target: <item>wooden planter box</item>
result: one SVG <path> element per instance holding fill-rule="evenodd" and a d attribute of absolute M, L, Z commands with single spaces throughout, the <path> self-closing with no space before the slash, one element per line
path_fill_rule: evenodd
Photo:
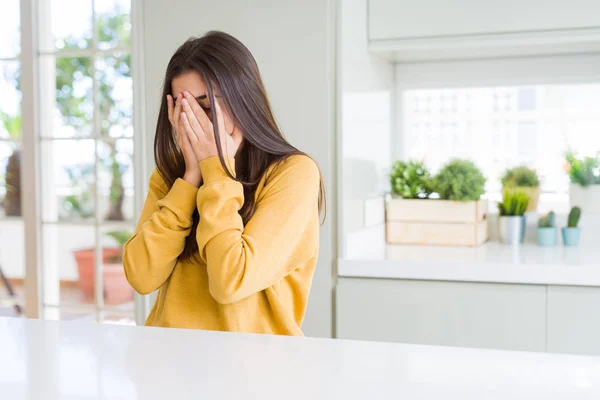
<path fill-rule="evenodd" d="M 487 200 L 464 202 L 440 200 L 410 200 L 398 198 L 392 198 L 387 201 L 386 214 L 386 232 L 387 242 L 391 244 L 411 244 L 434 245 L 467 246 L 477 246 L 485 242 L 488 238 L 488 223 L 486 216 L 488 209 L 488 204 Z"/>

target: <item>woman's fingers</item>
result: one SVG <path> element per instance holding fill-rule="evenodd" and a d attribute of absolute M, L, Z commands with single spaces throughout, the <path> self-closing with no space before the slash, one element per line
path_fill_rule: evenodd
<path fill-rule="evenodd" d="M 197 158 L 200 159 L 199 148 L 199 141 L 198 137 L 192 128 L 189 120 L 186 113 L 182 111 L 181 116 L 182 124 L 184 128 L 186 134 L 193 148 Z"/>
<path fill-rule="evenodd" d="M 204 137 L 205 133 L 196 116 L 189 101 L 186 99 L 182 99 L 183 111 L 185 113 L 188 122 L 196 136 L 200 140 L 204 141 Z"/>
<path fill-rule="evenodd" d="M 186 91 L 184 95 L 187 100 L 189 105 L 202 129 L 206 134 L 212 133 L 213 129 L 213 125 L 203 108 L 199 105 L 196 99 L 192 96 L 190 92 Z"/>

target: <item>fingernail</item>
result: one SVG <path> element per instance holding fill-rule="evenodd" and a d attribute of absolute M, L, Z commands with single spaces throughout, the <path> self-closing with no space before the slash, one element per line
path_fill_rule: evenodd
<path fill-rule="evenodd" d="M 185 113 L 181 113 L 181 117 L 184 121 L 187 117 Z"/>
<path fill-rule="evenodd" d="M 186 91 L 185 93 L 184 91 L 184 95 L 187 99 L 188 98 L 190 97 L 190 93 Z"/>
<path fill-rule="evenodd" d="M 186 99 L 184 99 L 183 98 L 182 103 L 185 107 L 186 105 L 187 107 L 188 103 Z"/>

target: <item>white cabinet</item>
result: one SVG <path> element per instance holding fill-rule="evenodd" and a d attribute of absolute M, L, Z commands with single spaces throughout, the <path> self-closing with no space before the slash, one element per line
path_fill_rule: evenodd
<path fill-rule="evenodd" d="M 370 0 L 368 5 L 369 9 L 369 39 L 375 40 L 493 34 L 517 33 L 539 31 L 566 30 L 600 27 L 600 0 L 572 0 L 568 1 L 556 0 L 452 0 Z"/>
<path fill-rule="evenodd" d="M 351 339 L 500 349 L 538 351 L 545 351 L 546 315 L 545 311 L 546 287 L 534 285 L 489 284 L 454 282 L 341 278 L 340 278 L 337 289 L 337 337 Z"/>
<path fill-rule="evenodd" d="M 600 287 L 517 284 L 390 279 L 352 278 L 339 278 L 337 290 L 337 337 L 347 339 L 438 345 L 575 354 L 600 355 Z"/>
<path fill-rule="evenodd" d="M 600 288 L 596 287 L 552 286 L 548 286 L 547 316 L 548 320 L 547 351 L 552 352 L 563 353 L 600 355 Z"/>
<path fill-rule="evenodd" d="M 368 5 L 369 41 L 369 51 L 395 62 L 410 62 L 457 59 L 488 58 L 587 53 L 600 52 L 600 1 L 596 0 L 526 0 L 452 0 L 370 0 Z"/>

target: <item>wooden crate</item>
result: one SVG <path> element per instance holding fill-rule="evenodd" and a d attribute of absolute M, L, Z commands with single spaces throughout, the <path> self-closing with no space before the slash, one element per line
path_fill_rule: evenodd
<path fill-rule="evenodd" d="M 409 200 L 394 198 L 388 200 L 386 210 L 386 232 L 387 242 L 393 244 L 453 245 L 458 246 L 477 246 L 485 242 L 488 238 L 488 222 L 486 218 L 489 203 L 485 200 L 466 202 L 461 202 L 441 200 Z"/>

